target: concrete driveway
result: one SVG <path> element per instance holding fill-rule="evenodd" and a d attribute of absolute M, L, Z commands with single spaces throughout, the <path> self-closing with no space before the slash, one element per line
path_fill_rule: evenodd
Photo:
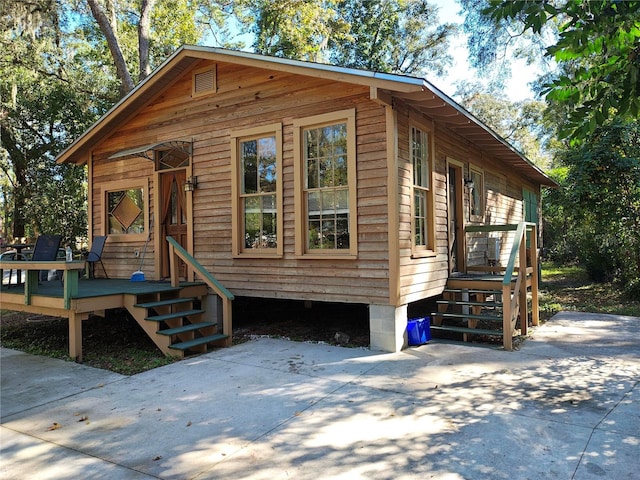
<path fill-rule="evenodd" d="M 1 349 L 1 377 L 0 478 L 7 479 L 314 479 L 640 479 L 640 361 L 639 318 L 571 312 L 558 314 L 513 353 L 485 347 L 436 342 L 392 354 L 263 338 L 128 377 L 80 365 Z"/>

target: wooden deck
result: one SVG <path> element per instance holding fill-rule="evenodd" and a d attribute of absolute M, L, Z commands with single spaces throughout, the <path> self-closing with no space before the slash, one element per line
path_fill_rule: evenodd
<path fill-rule="evenodd" d="M 91 314 L 103 315 L 106 310 L 117 308 L 125 308 L 129 309 L 141 299 L 148 298 L 158 298 L 164 295 L 184 296 L 182 295 L 207 296 L 207 286 L 200 282 L 182 283 L 178 286 L 174 286 L 168 281 L 153 281 L 133 282 L 128 279 L 88 279 L 82 278 L 77 281 L 77 287 L 69 299 L 65 299 L 65 290 L 63 282 L 59 280 L 37 282 L 37 291 L 30 294 L 28 282 L 17 286 L 1 285 L 0 290 L 0 302 L 2 309 L 69 318 L 69 355 L 78 361 L 82 361 L 82 321 L 87 320 Z"/>

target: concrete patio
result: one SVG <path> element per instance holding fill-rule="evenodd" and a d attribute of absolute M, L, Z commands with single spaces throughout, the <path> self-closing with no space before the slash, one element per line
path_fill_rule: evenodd
<path fill-rule="evenodd" d="M 68 362 L 1 349 L 0 450 L 0 477 L 40 479 L 319 479 L 625 479 L 640 478 L 640 345 L 637 334 L 640 318 L 571 312 L 561 313 L 539 328 L 517 351 L 433 341 L 395 354 L 262 338 L 129 377 Z"/>

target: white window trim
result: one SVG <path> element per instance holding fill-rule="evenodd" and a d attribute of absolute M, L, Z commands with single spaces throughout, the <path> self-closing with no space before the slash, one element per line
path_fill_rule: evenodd
<path fill-rule="evenodd" d="M 296 119 L 293 123 L 294 131 L 294 173 L 295 177 L 294 194 L 294 202 L 296 211 L 295 220 L 295 255 L 307 259 L 357 259 L 358 236 L 357 227 L 357 194 L 356 149 L 356 109 L 347 109 L 334 112 Z M 347 178 L 349 190 L 349 249 L 333 249 L 309 251 L 307 243 L 307 229 L 308 217 L 304 197 L 304 160 L 302 134 L 305 128 L 315 128 L 345 122 L 347 126 Z"/>
<path fill-rule="evenodd" d="M 263 258 L 282 257 L 284 252 L 283 213 L 282 201 L 283 191 L 282 144 L 282 123 L 275 123 L 262 126 L 233 131 L 230 135 L 231 141 L 232 191 L 232 255 L 237 258 Z M 277 178 L 276 187 L 276 229 L 276 249 L 244 249 L 244 225 L 240 199 L 240 191 L 241 173 L 239 153 L 239 143 L 243 141 L 261 138 L 267 136 L 275 136 L 276 146 L 276 174 Z"/>

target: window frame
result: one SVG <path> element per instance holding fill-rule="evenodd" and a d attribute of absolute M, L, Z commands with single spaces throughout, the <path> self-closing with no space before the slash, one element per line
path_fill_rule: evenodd
<path fill-rule="evenodd" d="M 485 182 L 484 177 L 484 170 L 474 165 L 469 164 L 469 179 L 474 182 L 474 191 L 477 190 L 479 193 L 479 207 L 480 213 L 474 213 L 472 200 L 474 192 L 468 188 L 469 200 L 469 217 L 470 221 L 480 222 L 484 222 L 484 217 L 486 201 L 486 194 L 484 186 Z M 479 186 L 474 178 L 474 177 L 479 178 Z"/>
<path fill-rule="evenodd" d="M 356 109 L 346 109 L 344 110 L 295 119 L 293 123 L 294 133 L 294 173 L 295 177 L 294 192 L 294 201 L 296 210 L 295 221 L 295 255 L 307 259 L 357 259 L 358 249 L 357 211 L 356 116 Z M 308 240 L 308 224 L 309 218 L 306 199 L 305 162 L 303 134 L 305 130 L 325 127 L 345 123 L 347 132 L 347 162 L 348 212 L 349 248 L 343 249 L 309 249 Z"/>
<path fill-rule="evenodd" d="M 283 190 L 282 133 L 282 123 L 274 123 L 266 125 L 233 131 L 230 135 L 231 144 L 232 188 L 232 255 L 236 258 L 264 258 L 283 257 L 284 245 L 282 194 Z M 256 140 L 271 136 L 275 136 L 276 152 L 276 188 L 275 192 L 276 198 L 276 248 L 245 249 L 244 242 L 244 230 L 245 220 L 242 208 L 242 169 L 240 163 L 240 143 L 244 141 Z"/>
<path fill-rule="evenodd" d="M 411 213 L 411 228 L 410 233 L 412 258 L 426 257 L 435 255 L 435 234 L 433 173 L 434 169 L 435 149 L 433 134 L 434 129 L 412 119 L 409 123 L 408 135 L 409 143 L 408 147 L 409 151 L 409 163 L 411 179 L 411 193 L 410 197 Z M 418 186 L 414 183 L 415 175 L 415 164 L 413 154 L 413 140 L 414 130 L 418 130 L 426 136 L 427 142 L 427 177 L 428 187 Z M 426 193 L 426 232 L 425 237 L 426 241 L 426 245 L 417 245 L 415 236 L 416 222 L 416 213 L 415 194 L 417 187 Z"/>
<path fill-rule="evenodd" d="M 119 242 L 135 242 L 144 241 L 148 238 L 149 232 L 149 182 L 147 178 L 135 179 L 106 182 L 100 185 L 100 192 L 102 204 L 101 209 L 102 222 L 101 229 L 101 235 L 109 235 L 110 241 Z M 107 197 L 109 193 L 129 190 L 141 189 L 143 202 L 144 231 L 141 233 L 117 234 L 109 233 L 109 224 L 108 199 Z"/>

